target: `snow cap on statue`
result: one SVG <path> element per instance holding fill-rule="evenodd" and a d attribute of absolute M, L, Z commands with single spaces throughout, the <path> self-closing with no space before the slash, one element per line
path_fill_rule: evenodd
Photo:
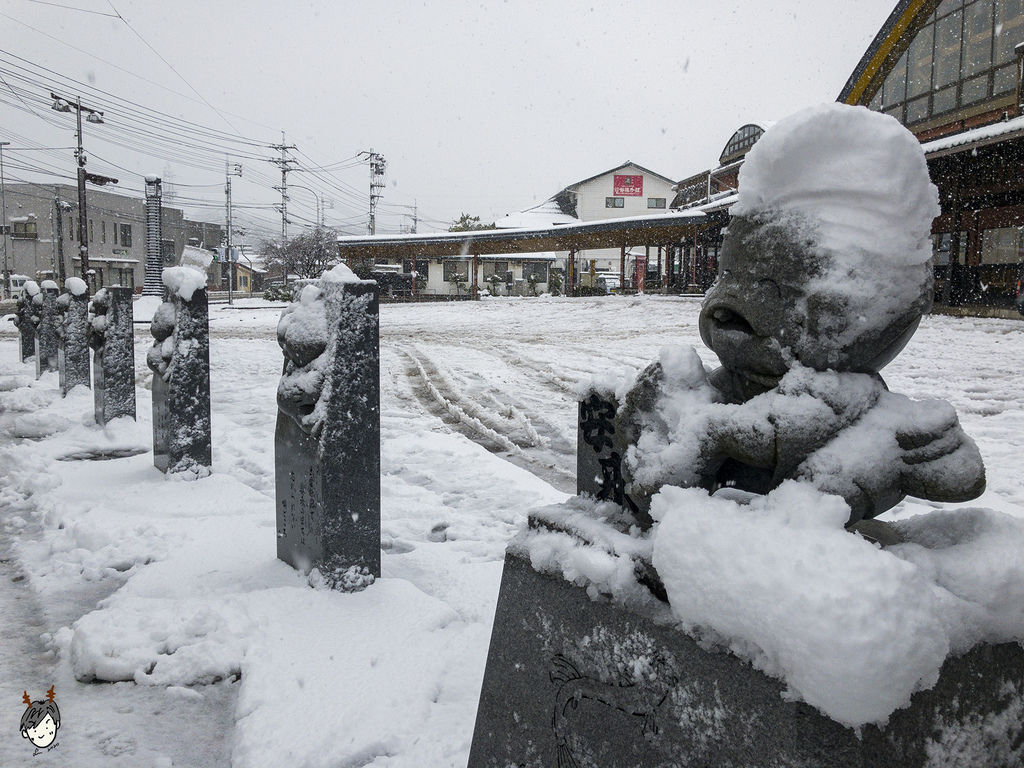
<path fill-rule="evenodd" d="M 926 263 L 932 256 L 930 238 L 932 221 L 939 213 L 937 188 L 931 183 L 921 144 L 897 119 L 860 107 L 831 103 L 802 110 L 773 125 L 750 150 L 739 174 L 739 198 L 731 214 L 748 217 L 763 211 L 797 214 L 815 228 L 817 243 L 846 261 L 857 256 L 872 262 L 880 256 L 894 265 L 906 266 Z M 867 266 L 850 263 L 847 267 Z"/>

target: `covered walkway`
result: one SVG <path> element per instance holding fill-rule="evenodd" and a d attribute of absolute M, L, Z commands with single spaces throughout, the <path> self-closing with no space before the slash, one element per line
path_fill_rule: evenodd
<path fill-rule="evenodd" d="M 626 285 L 626 251 L 632 247 L 672 248 L 685 238 L 693 239 L 702 226 L 709 225 L 702 211 L 684 211 L 604 220 L 533 229 L 500 229 L 442 233 L 375 236 L 338 237 L 340 256 L 350 265 L 362 259 L 381 264 L 395 259 L 404 264 L 415 264 L 416 259 L 442 259 L 446 257 L 471 257 L 473 261 L 472 290 L 475 294 L 478 289 L 478 256 L 496 254 L 522 254 L 552 252 L 567 252 L 566 290 L 570 292 L 579 287 L 579 268 L 576 256 L 585 249 L 620 248 L 620 285 Z M 638 277 L 637 289 L 641 289 L 646 268 L 636 270 Z M 667 277 L 672 278 L 672 259 L 666 261 Z"/>

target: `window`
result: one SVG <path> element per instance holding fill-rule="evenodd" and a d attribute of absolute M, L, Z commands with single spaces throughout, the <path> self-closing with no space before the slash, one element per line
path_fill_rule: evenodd
<path fill-rule="evenodd" d="M 132 243 L 132 229 L 131 224 L 119 224 L 120 232 L 120 237 L 121 245 L 125 247 L 131 247 Z"/>
<path fill-rule="evenodd" d="M 501 261 L 487 260 L 483 262 L 483 280 L 488 281 L 492 276 L 497 275 L 501 280 L 505 280 L 509 269 L 508 261 Z"/>
<path fill-rule="evenodd" d="M 101 220 L 101 243 L 106 243 L 106 222 Z"/>
<path fill-rule="evenodd" d="M 446 260 L 443 264 L 443 278 L 445 282 L 452 282 L 457 280 L 461 282 L 468 282 L 471 269 L 470 260 Z"/>
<path fill-rule="evenodd" d="M 523 279 L 528 282 L 543 283 L 548 283 L 548 262 L 523 262 Z"/>
<path fill-rule="evenodd" d="M 1006 228 L 988 229 L 982 230 L 980 262 L 984 264 L 1016 264 L 1024 260 L 1024 245 L 1022 245 L 1022 230 L 1017 227 L 1008 227 Z"/>
<path fill-rule="evenodd" d="M 605 204 L 606 208 L 624 208 L 624 197 L 606 197 Z"/>
<path fill-rule="evenodd" d="M 1024 0 L 997 0 L 995 14 L 994 62 L 997 65 L 1015 61 L 1015 55 L 1014 48 L 1017 43 L 1024 41 Z"/>
<path fill-rule="evenodd" d="M 647 207 L 650 209 L 666 209 L 666 198 L 647 198 Z"/>
<path fill-rule="evenodd" d="M 88 220 L 88 226 L 87 224 L 88 234 L 88 242 L 92 243 L 94 239 L 94 229 L 92 220 Z"/>
<path fill-rule="evenodd" d="M 37 225 L 35 221 L 12 222 L 11 237 L 15 239 L 37 239 Z"/>

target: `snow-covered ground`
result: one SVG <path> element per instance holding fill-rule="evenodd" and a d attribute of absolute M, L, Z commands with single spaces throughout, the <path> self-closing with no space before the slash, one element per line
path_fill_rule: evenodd
<path fill-rule="evenodd" d="M 58 753 L 75 766 L 465 766 L 506 544 L 532 507 L 562 500 L 574 488 L 576 388 L 588 379 L 643 367 L 667 344 L 695 344 L 706 364 L 716 363 L 696 334 L 697 300 L 650 296 L 633 298 L 494 300 L 456 304 L 386 305 L 381 308 L 383 579 L 362 593 L 343 594 L 315 588 L 275 557 L 273 466 L 275 394 L 282 358 L 274 336 L 279 310 L 257 300 L 211 309 L 214 474 L 195 483 L 165 478 L 152 467 L 147 328 L 138 325 L 136 344 L 139 421 L 94 426 L 90 393 L 80 389 L 61 402 L 54 374 L 35 382 L 30 368 L 16 363 L 16 341 L 6 322 L 0 329 L 0 548 L 0 701 L 0 764 L 23 764 L 32 752 L 17 735 L 22 690 L 39 699 L 53 683 L 62 715 Z M 1024 324 L 1017 321 L 928 316 L 909 346 L 883 373 L 893 392 L 951 401 L 986 460 L 989 489 L 973 504 L 1024 517 L 1024 479 L 1019 470 L 1024 444 Z M 908 501 L 889 514 L 898 518 L 945 505 Z"/>

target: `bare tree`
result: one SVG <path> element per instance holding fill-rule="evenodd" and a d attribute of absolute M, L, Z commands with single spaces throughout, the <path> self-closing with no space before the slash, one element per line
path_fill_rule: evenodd
<path fill-rule="evenodd" d="M 267 241 L 261 244 L 268 270 L 299 278 L 318 278 L 328 269 L 339 262 L 340 258 L 336 234 L 331 230 L 319 227 L 280 243 Z"/>

